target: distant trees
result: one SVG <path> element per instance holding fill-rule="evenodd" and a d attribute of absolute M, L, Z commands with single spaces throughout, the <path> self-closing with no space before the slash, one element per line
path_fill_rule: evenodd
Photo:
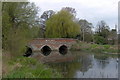
<path fill-rule="evenodd" d="M 51 38 L 72 38 L 76 37 L 76 34 L 77 36 L 80 32 L 80 26 L 74 21 L 73 20 L 74 16 L 69 12 L 67 10 L 63 10 L 62 8 L 62 10 L 52 16 L 50 16 L 52 17 L 48 19 L 46 23 L 46 29 L 45 36 Z"/>
<path fill-rule="evenodd" d="M 95 37 L 93 38 L 95 38 L 95 42 L 99 44 L 108 44 L 108 37 L 110 32 L 110 28 L 109 27 L 105 22 L 106 21 L 101 20 L 103 21 L 98 22 L 95 33 Z"/>
<path fill-rule="evenodd" d="M 44 11 L 42 15 L 41 16 L 41 24 L 44 28 L 45 26 L 45 22 L 54 14 L 56 13 L 52 10 L 47 10 L 49 11 Z"/>
<path fill-rule="evenodd" d="M 40 31 L 39 26 L 41 25 L 37 22 L 39 19 L 37 15 L 38 9 L 35 5 L 34 3 L 22 2 L 16 2 L 18 3 L 14 2 L 4 2 L 2 6 L 2 41 L 3 41 L 2 45 L 3 49 L 11 52 L 12 53 L 18 54 L 24 51 L 25 47 L 27 41 L 33 38 L 38 37 Z"/>
<path fill-rule="evenodd" d="M 45 37 L 54 38 L 76 38 L 81 40 L 82 41 L 89 42 L 93 42 L 99 44 L 115 44 L 117 37 L 116 39 L 117 31 L 118 30 L 114 29 L 110 30 L 110 28 L 106 23 L 104 20 L 99 21 L 96 27 L 95 26 L 95 31 L 93 31 L 93 27 L 92 23 L 88 22 L 87 20 L 83 19 L 78 20 L 76 17 L 77 12 L 76 12 L 75 8 L 69 7 L 63 7 L 60 11 L 56 13 L 52 10 L 45 11 L 41 16 L 41 18 L 42 18 L 44 22 L 43 21 L 44 27 Z"/>
<path fill-rule="evenodd" d="M 56 13 L 52 10 L 47 10 L 49 11 L 44 11 L 42 15 L 41 14 L 41 18 L 45 20 L 45 21 L 49 19 L 53 14 L 54 14 Z"/>
<path fill-rule="evenodd" d="M 108 43 L 114 45 L 115 44 L 119 44 L 117 43 L 118 39 L 117 30 L 116 29 L 112 29 L 110 32 L 110 34 L 108 36 L 108 41 L 109 39 Z"/>
<path fill-rule="evenodd" d="M 45 32 L 46 28 L 45 30 L 46 26 L 46 21 L 54 14 L 56 13 L 52 10 L 47 10 L 46 12 L 45 10 L 41 16 L 40 25 L 41 23 L 41 33 L 44 38 L 45 36 Z"/>
<path fill-rule="evenodd" d="M 89 42 L 93 42 L 99 44 L 113 44 L 117 43 L 117 32 L 116 28 L 111 30 L 110 29 L 109 27 L 104 20 L 99 21 L 96 27 L 95 26 L 95 31 L 92 30 L 93 26 L 92 23 L 91 23 L 86 20 L 81 19 L 80 21 L 79 19 L 79 23 L 81 27 L 80 29 L 81 31 L 79 36 L 81 41 Z"/>
<path fill-rule="evenodd" d="M 115 41 L 115 35 L 117 34 L 115 30 L 110 30 L 109 26 L 108 26 L 104 20 L 99 21 L 95 29 L 95 31 L 91 30 L 94 28 L 92 24 L 93 23 L 91 23 L 84 19 L 77 20 L 76 15 L 76 10 L 74 8 L 70 7 L 63 7 L 60 11 L 56 13 L 52 10 L 45 11 L 41 16 L 41 20 L 42 18 L 44 22 L 43 21 L 44 27 L 44 33 L 45 37 L 54 38 L 76 38 L 86 42 L 93 42 L 99 44 L 113 44 L 115 43 L 114 39 Z M 113 43 L 110 41 L 112 38 Z"/>
<path fill-rule="evenodd" d="M 105 21 L 101 20 L 103 21 L 98 22 L 97 26 L 96 27 L 96 33 L 100 34 L 99 35 L 104 37 L 105 38 L 108 36 L 110 29 L 108 25 L 107 25 Z"/>
<path fill-rule="evenodd" d="M 80 35 L 81 39 L 80 40 L 88 42 L 92 42 L 93 40 L 93 33 L 92 29 L 93 27 L 92 23 L 90 23 L 86 20 L 81 19 L 80 21 L 79 19 L 79 23 L 81 27 L 80 31 L 81 29 L 81 34 Z"/>

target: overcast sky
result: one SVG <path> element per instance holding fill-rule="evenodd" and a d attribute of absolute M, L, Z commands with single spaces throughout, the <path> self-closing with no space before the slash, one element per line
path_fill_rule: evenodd
<path fill-rule="evenodd" d="M 118 1 L 120 0 L 30 0 L 31 2 L 35 2 L 36 6 L 38 6 L 40 9 L 40 16 L 44 11 L 48 10 L 52 10 L 57 11 L 61 10 L 62 7 L 71 7 L 75 8 L 75 9 L 77 12 L 77 18 L 81 19 L 85 19 L 92 23 L 95 27 L 96 26 L 98 21 L 103 20 L 111 27 L 109 28 L 115 28 L 115 24 L 118 24 Z"/>

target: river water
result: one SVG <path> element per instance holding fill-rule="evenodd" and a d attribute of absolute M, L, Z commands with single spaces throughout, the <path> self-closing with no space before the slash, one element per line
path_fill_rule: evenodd
<path fill-rule="evenodd" d="M 34 57 L 39 59 L 41 61 L 48 65 L 50 67 L 56 70 L 62 74 L 64 78 L 118 78 L 118 58 L 115 56 L 106 54 L 98 53 L 92 53 L 80 51 L 77 51 L 67 52 L 67 54 L 60 54 L 60 53 L 56 51 L 52 51 L 49 55 L 45 56 L 41 56 L 41 53 L 35 53 L 36 55 Z"/>

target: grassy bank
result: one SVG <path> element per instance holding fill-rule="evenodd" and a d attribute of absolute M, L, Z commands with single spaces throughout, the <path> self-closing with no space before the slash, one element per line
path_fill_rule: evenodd
<path fill-rule="evenodd" d="M 79 41 L 78 40 L 76 44 L 72 45 L 71 50 L 81 50 L 95 52 L 104 53 L 117 54 L 118 50 L 118 47 L 115 45 L 104 45 L 96 44 L 88 43 Z"/>
<path fill-rule="evenodd" d="M 12 60 L 8 59 L 3 59 L 5 60 L 9 60 L 3 63 L 3 72 L 4 72 L 3 74 L 3 78 L 58 78 L 62 77 L 61 74 L 60 74 L 55 70 L 50 68 L 46 65 L 42 63 L 41 63 L 35 59 L 26 57 L 19 57 L 15 58 L 10 59 Z M 4 71 L 5 69 L 6 71 L 5 73 Z"/>

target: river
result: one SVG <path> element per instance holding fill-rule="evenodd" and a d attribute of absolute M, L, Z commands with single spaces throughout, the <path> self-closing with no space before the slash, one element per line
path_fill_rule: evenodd
<path fill-rule="evenodd" d="M 45 56 L 41 56 L 41 53 L 35 53 L 33 54 L 37 54 L 33 56 L 48 65 L 50 67 L 56 70 L 62 74 L 64 78 L 118 78 L 118 57 L 111 55 L 104 54 L 100 53 L 92 53 L 80 51 L 69 51 L 65 54 L 60 54 L 60 53 L 56 51 L 52 51 L 49 55 Z"/>

